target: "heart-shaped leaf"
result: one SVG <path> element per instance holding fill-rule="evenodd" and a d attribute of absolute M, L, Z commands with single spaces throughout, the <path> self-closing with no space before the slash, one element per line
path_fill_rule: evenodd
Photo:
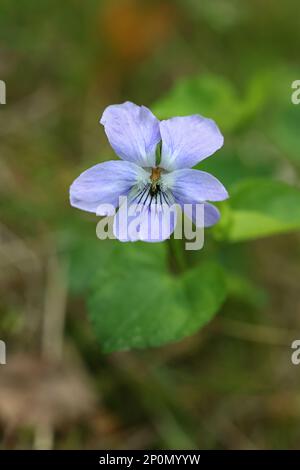
<path fill-rule="evenodd" d="M 89 302 L 89 311 L 98 337 L 105 352 L 157 346 L 181 339 L 196 332 L 216 314 L 225 297 L 226 292 L 222 268 L 211 262 L 207 262 L 180 275 L 173 274 L 167 269 L 166 244 L 154 244 L 136 243 L 128 245 L 118 244 L 112 258 L 101 265 L 95 279 L 94 289 Z"/>

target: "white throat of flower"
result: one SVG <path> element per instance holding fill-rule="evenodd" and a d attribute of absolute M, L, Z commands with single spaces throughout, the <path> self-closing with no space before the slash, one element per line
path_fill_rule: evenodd
<path fill-rule="evenodd" d="M 136 185 L 132 189 L 129 194 L 130 203 L 140 204 L 144 206 L 151 206 L 152 204 L 161 205 L 161 206 L 166 205 L 171 206 L 175 201 L 171 189 L 171 181 L 170 174 L 158 167 L 144 169 L 140 168 L 141 171 L 139 172 Z"/>

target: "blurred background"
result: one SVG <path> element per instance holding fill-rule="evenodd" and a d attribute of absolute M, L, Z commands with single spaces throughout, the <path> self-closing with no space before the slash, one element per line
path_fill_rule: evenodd
<path fill-rule="evenodd" d="M 213 320 L 194 335 L 165 346 L 104 354 L 101 347 L 101 332 L 95 330 L 89 316 L 112 316 L 119 305 L 98 295 L 89 301 L 98 270 L 104 269 L 111 293 L 130 309 L 132 290 L 120 290 L 113 277 L 119 266 L 115 255 L 110 252 L 112 243 L 97 240 L 95 233 L 97 217 L 71 208 L 67 197 L 70 184 L 86 167 L 115 157 L 98 122 L 105 106 L 127 100 L 150 107 L 160 118 L 196 112 L 215 118 L 224 133 L 226 145 L 213 161 L 202 164 L 234 192 L 235 185 L 251 177 L 299 186 L 300 171 L 299 107 L 291 105 L 291 82 L 300 78 L 299 59 L 300 46 L 299 3 L 295 0 L 200 0 L 43 0 L 0 0 L 0 79 L 7 83 L 7 104 L 0 106 L 0 339 L 6 342 L 7 365 L 0 365 L 0 448 L 107 449 L 295 449 L 300 447 L 300 368 L 291 363 L 291 341 L 300 338 L 300 256 L 298 216 L 282 229 L 278 225 L 268 228 L 264 218 L 257 233 L 250 227 L 225 236 L 227 206 L 222 207 L 223 218 L 219 226 L 207 232 L 204 250 L 194 255 L 191 264 L 212 255 L 226 270 L 227 295 Z M 273 197 L 272 209 L 292 217 L 300 206 L 288 197 L 281 202 L 280 189 Z M 135 264 L 126 272 L 126 282 L 135 283 Z M 264 206 L 264 191 L 258 202 L 249 203 Z"/>

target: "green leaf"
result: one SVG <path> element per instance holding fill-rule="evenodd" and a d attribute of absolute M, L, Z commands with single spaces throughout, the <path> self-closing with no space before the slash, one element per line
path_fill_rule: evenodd
<path fill-rule="evenodd" d="M 223 272 L 219 265 L 208 262 L 181 275 L 173 275 L 167 270 L 166 244 L 150 244 L 137 243 L 129 245 L 118 245 L 111 259 L 101 266 L 95 280 L 94 289 L 89 302 L 89 312 L 102 348 L 106 352 L 136 348 L 144 348 L 158 346 L 181 339 L 196 332 L 216 314 L 225 297 L 226 292 Z"/>
<path fill-rule="evenodd" d="M 249 83 L 248 89 L 244 97 L 240 98 L 232 84 L 225 78 L 208 74 L 182 80 L 176 83 L 167 95 L 152 106 L 154 113 L 160 118 L 168 118 L 173 116 L 199 114 L 212 118 L 216 121 L 223 131 L 232 131 L 244 124 L 250 117 L 255 116 L 257 112 L 265 102 L 268 96 L 267 89 L 268 77 L 263 76 L 259 76 Z"/>
<path fill-rule="evenodd" d="M 273 76 L 277 77 L 276 81 L 273 81 L 273 93 L 272 106 L 266 109 L 266 115 L 263 117 L 264 133 L 278 148 L 282 156 L 290 160 L 299 168 L 300 160 L 299 120 L 300 116 L 300 105 L 296 105 L 291 102 L 292 94 L 295 90 L 291 85 L 298 76 L 298 69 L 292 67 L 287 68 L 280 68 L 273 72 Z"/>
<path fill-rule="evenodd" d="M 215 234 L 217 238 L 224 238 L 231 241 L 241 241 L 258 238 L 300 229 L 300 190 L 283 182 L 277 181 L 256 179 L 245 181 L 234 188 L 231 192 L 229 201 L 222 206 L 224 214 L 224 217 L 215 229 Z"/>
<path fill-rule="evenodd" d="M 299 129 L 300 107 L 289 103 L 285 108 L 281 109 L 274 119 L 270 132 L 272 139 L 283 153 L 286 156 L 299 166 L 300 162 L 300 148 Z"/>
<path fill-rule="evenodd" d="M 211 158 L 208 158 L 196 165 L 196 169 L 208 172 L 212 174 L 220 180 L 229 191 L 235 186 L 244 180 L 257 177 L 262 178 L 269 177 L 273 169 L 272 164 L 261 160 L 254 164 L 253 163 L 253 157 L 251 162 L 246 158 L 242 158 L 229 143 L 221 152 Z"/>

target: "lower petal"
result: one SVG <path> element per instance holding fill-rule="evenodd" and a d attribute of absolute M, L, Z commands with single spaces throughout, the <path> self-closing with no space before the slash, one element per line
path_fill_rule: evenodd
<path fill-rule="evenodd" d="M 135 241 L 139 240 L 147 242 L 160 242 L 168 239 L 175 229 L 177 217 L 176 206 L 174 205 L 170 206 L 166 204 L 162 204 L 158 201 L 148 205 L 146 205 L 129 203 L 129 205 L 125 204 L 121 206 L 116 215 L 114 221 L 114 235 L 121 241 Z"/>
<path fill-rule="evenodd" d="M 177 216 L 175 204 L 174 206 L 156 204 L 152 204 L 147 210 L 144 214 L 141 220 L 140 229 L 140 240 L 148 242 L 158 242 L 163 241 L 169 238 L 174 231 L 176 224 Z"/>

